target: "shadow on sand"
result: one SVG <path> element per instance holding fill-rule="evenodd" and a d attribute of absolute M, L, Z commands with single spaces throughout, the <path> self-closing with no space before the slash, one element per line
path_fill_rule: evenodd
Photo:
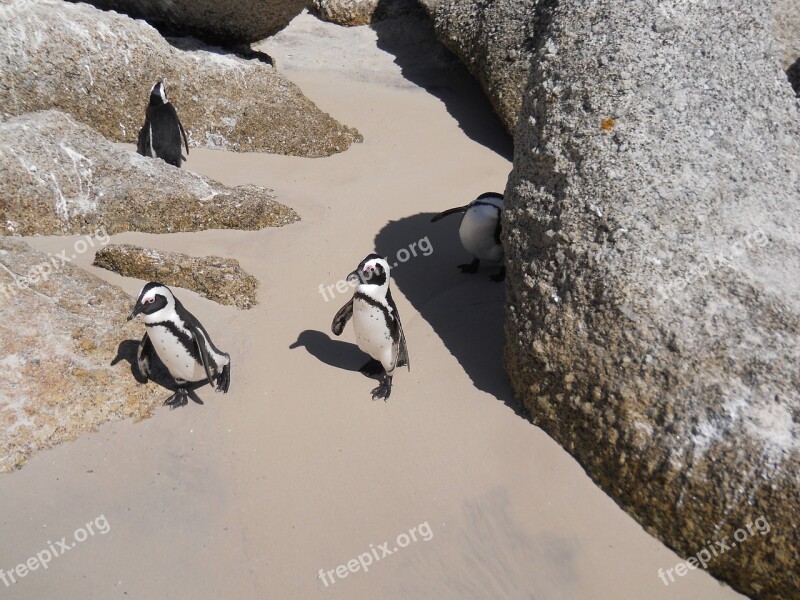
<path fill-rule="evenodd" d="M 460 220 L 456 215 L 433 224 L 429 221 L 436 213 L 421 213 L 388 223 L 375 237 L 376 252 L 387 257 L 392 268 L 391 275 L 394 283 L 419 313 L 432 327 L 478 389 L 487 392 L 502 401 L 521 417 L 528 418 L 515 401 L 503 364 L 505 285 L 490 280 L 489 275 L 497 271 L 496 267 L 480 268 L 476 274 L 462 274 L 455 265 L 471 260 L 460 244 L 457 231 Z M 419 253 L 405 262 L 398 261 L 398 252 L 426 235 L 432 249 L 427 257 Z M 409 340 L 410 361 L 415 364 L 413 340 Z M 403 306 L 397 307 L 403 316 Z"/>
<path fill-rule="evenodd" d="M 431 20 L 416 0 L 380 0 L 376 11 L 383 19 L 370 26 L 376 33 L 378 47 L 394 56 L 394 62 L 400 67 L 403 76 L 442 101 L 450 114 L 469 138 L 511 161 L 513 154 L 513 141 L 494 111 L 479 84 L 457 57 L 437 40 Z"/>
<path fill-rule="evenodd" d="M 164 365 L 156 356 L 151 367 L 150 379 L 144 377 L 139 371 L 137 363 L 137 352 L 139 340 L 129 339 L 123 341 L 119 344 L 117 354 L 110 364 L 113 366 L 124 360 L 129 363 L 132 377 L 140 384 L 146 384 L 150 381 L 152 381 L 173 393 L 177 390 L 177 386 Z M 196 390 L 206 385 L 209 381 L 205 380 L 204 381 L 191 384 L 188 388 L 188 394 L 190 399 L 197 404 L 204 404 L 203 400 L 196 394 Z M 164 396 L 166 401 L 168 396 Z"/>

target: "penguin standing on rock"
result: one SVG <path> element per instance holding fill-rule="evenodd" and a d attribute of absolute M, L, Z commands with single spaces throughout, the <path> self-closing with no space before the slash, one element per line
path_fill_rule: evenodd
<path fill-rule="evenodd" d="M 163 81 L 159 81 L 152 87 L 146 114 L 145 122 L 139 134 L 137 148 L 139 154 L 153 158 L 160 158 L 169 164 L 179 168 L 185 159 L 182 155 L 182 141 L 187 153 L 189 153 L 187 137 L 183 127 L 178 117 L 176 109 L 167 99 Z"/>
<path fill-rule="evenodd" d="M 500 240 L 503 203 L 504 195 L 493 192 L 488 192 L 482 194 L 466 206 L 450 209 L 438 214 L 432 218 L 430 222 L 435 222 L 449 215 L 457 213 L 464 213 L 459 229 L 459 236 L 463 246 L 474 257 L 471 263 L 457 266 L 464 273 L 476 273 L 481 260 L 494 263 L 501 263 L 504 258 L 504 250 Z M 490 276 L 493 281 L 499 282 L 505 279 L 505 268 L 503 264 L 497 274 Z"/>
<path fill-rule="evenodd" d="M 392 298 L 389 287 L 389 263 L 377 254 L 370 254 L 360 262 L 356 270 L 347 276 L 347 282 L 356 287 L 355 295 L 336 314 L 332 323 L 332 331 L 337 337 L 341 334 L 348 320 L 352 317 L 357 343 L 360 349 L 370 355 L 371 359 L 359 370 L 366 375 L 381 375 L 380 385 L 371 391 L 372 399 L 388 399 L 391 392 L 393 374 L 396 367 L 406 366 L 410 369 L 410 365 L 406 342 L 397 307 Z"/>
<path fill-rule="evenodd" d="M 138 347 L 137 360 L 140 373 L 146 378 L 150 375 L 151 365 L 154 352 L 168 370 L 178 387 L 175 393 L 166 400 L 164 404 L 173 407 L 186 405 L 189 394 L 187 383 L 207 380 L 216 387 L 216 391 L 227 393 L 230 383 L 230 356 L 216 348 L 205 329 L 197 319 L 178 301 L 169 288 L 159 283 L 151 282 L 144 286 L 139 295 L 133 310 L 128 317 L 128 321 L 141 313 L 147 330 Z"/>

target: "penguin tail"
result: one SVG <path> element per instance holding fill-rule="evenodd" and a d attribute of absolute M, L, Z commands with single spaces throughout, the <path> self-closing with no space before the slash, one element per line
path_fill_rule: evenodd
<path fill-rule="evenodd" d="M 227 393 L 229 389 L 230 383 L 230 360 L 222 369 L 218 376 L 216 378 L 216 391 L 219 392 Z"/>
<path fill-rule="evenodd" d="M 434 216 L 431 220 L 431 222 L 436 222 L 443 218 L 452 214 L 461 213 L 466 211 L 470 207 L 467 205 L 462 207 L 458 207 L 446 210 Z"/>

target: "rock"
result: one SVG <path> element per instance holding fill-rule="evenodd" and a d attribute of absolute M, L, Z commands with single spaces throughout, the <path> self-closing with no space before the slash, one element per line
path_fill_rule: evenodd
<path fill-rule="evenodd" d="M 773 8 L 773 25 L 783 67 L 797 95 L 800 96 L 800 0 L 775 0 Z"/>
<path fill-rule="evenodd" d="M 234 305 L 241 309 L 248 309 L 257 304 L 256 291 L 259 284 L 257 279 L 243 270 L 237 260 L 215 256 L 193 257 L 185 254 L 142 248 L 125 244 L 111 244 L 105 246 L 96 253 L 93 264 L 127 277 L 132 277 L 147 281 L 156 281 L 169 286 L 176 286 L 191 290 L 208 299 L 224 305 Z"/>
<path fill-rule="evenodd" d="M 373 23 L 376 18 L 376 10 L 383 0 L 312 0 L 309 7 L 312 12 L 321 20 L 345 26 L 359 26 Z"/>
<path fill-rule="evenodd" d="M 797 549 L 800 545 L 800 294 L 800 122 L 797 102 L 778 61 L 768 1 L 638 2 L 599 0 L 576 10 L 567 3 L 551 3 L 534 43 L 536 59 L 516 134 L 514 168 L 506 189 L 503 234 L 507 257 L 506 367 L 518 398 L 525 404 L 533 420 L 576 457 L 592 478 L 653 534 L 685 556 L 692 556 L 716 540 L 738 545 L 708 561 L 708 571 L 751 598 L 800 598 Z M 748 532 L 759 519 L 769 526 Z"/>
<path fill-rule="evenodd" d="M 135 143 L 144 118 L 150 90 L 156 80 L 165 79 L 169 98 L 176 107 L 192 146 L 241 151 L 255 151 L 311 157 L 325 156 L 343 151 L 362 137 L 356 130 L 342 125 L 323 112 L 271 66 L 257 60 L 245 60 L 218 49 L 202 47 L 198 42 L 173 40 L 172 45 L 147 24 L 113 12 L 102 11 L 88 5 L 52 1 L 0 0 L 0 63 L 3 67 L 0 103 L 4 117 L 53 108 L 67 112 L 113 141 Z"/>
<path fill-rule="evenodd" d="M 147 158 L 114 145 L 90 128 L 57 111 L 43 111 L 9 119 L 0 125 L 0 235 L 52 235 L 95 232 L 100 228 L 107 234 L 129 231 L 160 233 L 225 228 L 254 230 L 270 226 L 282 226 L 300 219 L 293 210 L 276 202 L 267 189 L 251 185 L 230 188 L 184 169 L 178 169 L 158 159 Z"/>
<path fill-rule="evenodd" d="M 4 373 L 0 380 L 0 471 L 9 471 L 20 467 L 33 452 L 67 441 L 106 422 L 131 417 L 145 419 L 164 398 L 164 390 L 155 385 L 141 386 L 131 373 L 131 364 L 124 359 L 112 364 L 122 347 L 128 360 L 135 360 L 135 343 L 120 346 L 122 341 L 142 338 L 141 325 L 125 322 L 134 301 L 121 290 L 69 264 L 57 265 L 50 256 L 34 250 L 22 241 L 0 236 L 0 346 L 3 350 L 0 365 Z"/>
<path fill-rule="evenodd" d="M 543 10 L 544 0 L 419 0 L 433 20 L 437 35 L 441 42 L 460 58 L 480 83 L 497 113 L 510 133 L 514 134 L 525 88 L 529 77 L 534 35 L 540 21 L 539 13 Z"/>
<path fill-rule="evenodd" d="M 144 19 L 162 30 L 175 35 L 188 35 L 214 43 L 229 44 L 254 42 L 265 38 L 284 28 L 306 5 L 305 0 L 238 0 L 222 2 L 210 0 L 90 0 L 90 4 L 102 9 L 116 11 L 138 19 Z"/>
<path fill-rule="evenodd" d="M 309 7 L 310 11 L 321 20 L 344 26 L 355 26 L 366 25 L 410 14 L 416 14 L 420 7 L 415 0 L 312 0 Z"/>

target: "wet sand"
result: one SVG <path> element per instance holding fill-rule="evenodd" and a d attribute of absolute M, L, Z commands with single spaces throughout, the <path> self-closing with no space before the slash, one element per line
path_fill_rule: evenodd
<path fill-rule="evenodd" d="M 409 65 L 378 47 L 386 45 L 369 28 L 339 29 L 303 16 L 266 46 L 280 68 L 326 111 L 363 132 L 365 142 L 326 160 L 192 150 L 186 168 L 230 184 L 253 183 L 274 188 L 278 200 L 296 209 L 303 221 L 288 227 L 251 232 L 217 231 L 170 235 L 120 234 L 113 241 L 199 255 L 232 256 L 261 281 L 258 305 L 248 312 L 218 305 L 179 288 L 178 295 L 233 360 L 231 392 L 223 396 L 206 387 L 197 391 L 206 404 L 159 410 L 149 421 L 108 424 L 79 440 L 35 455 L 20 471 L 0 476 L 0 566 L 5 572 L 86 524 L 102 514 L 110 526 L 12 585 L 0 585 L 1 598 L 195 598 L 634 599 L 724 599 L 741 597 L 701 571 L 693 571 L 666 587 L 656 573 L 681 561 L 601 492 L 566 452 L 518 413 L 502 366 L 504 286 L 489 282 L 490 269 L 468 277 L 455 270 L 467 258 L 456 237 L 457 221 L 429 224 L 431 213 L 467 202 L 482 191 L 503 191 L 509 170 L 508 139 L 481 96 L 458 97 L 472 85 L 455 74 L 445 87 L 427 90 L 408 77 Z M 330 321 L 347 294 L 325 301 L 318 286 L 334 285 L 373 249 L 396 260 L 399 250 L 427 237 L 433 252 L 410 258 L 393 270 L 393 290 L 408 340 L 412 369 L 398 372 L 389 402 L 372 402 L 369 391 L 377 384 L 356 371 L 366 358 L 356 348 L 351 325 L 339 339 L 330 334 Z M 143 283 L 92 267 L 85 254 L 79 264 L 135 296 Z M 334 569 L 363 554 L 372 554 L 374 563 L 340 579 Z M 75 238 L 31 239 L 36 248 L 58 251 Z M 418 540 L 383 557 L 380 544 L 392 551 L 412 527 Z"/>

